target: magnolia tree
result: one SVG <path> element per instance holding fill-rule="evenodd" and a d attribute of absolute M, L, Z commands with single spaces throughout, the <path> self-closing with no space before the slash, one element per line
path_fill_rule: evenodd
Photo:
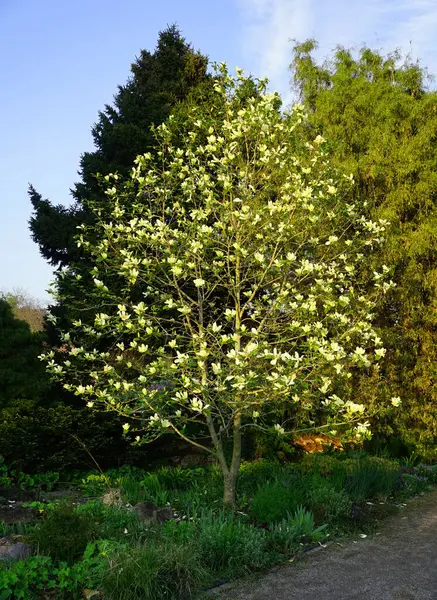
<path fill-rule="evenodd" d="M 329 430 L 362 439 L 369 434 L 365 408 L 339 395 L 353 368 L 369 368 L 386 353 L 371 324 L 376 297 L 391 287 L 384 278 L 387 269 L 364 276 L 365 256 L 382 241 L 385 223 L 368 221 L 349 200 L 351 181 L 329 168 L 325 141 L 319 135 L 312 144 L 303 145 L 299 131 L 306 117 L 298 105 L 289 112 L 281 112 L 279 95 L 266 93 L 265 81 L 257 82 L 248 98 L 239 93 L 248 82 L 240 71 L 233 79 L 222 64 L 215 90 L 216 102 L 206 110 L 191 110 L 182 132 L 172 120 L 157 129 L 160 149 L 158 162 L 148 154 L 138 157 L 129 180 L 121 183 L 116 175 L 107 178 L 108 213 L 98 212 L 97 226 L 81 229 L 77 242 L 94 258 L 93 278 L 100 305 L 91 318 L 75 322 L 73 331 L 64 334 L 65 352 L 43 356 L 52 372 L 66 381 L 65 388 L 85 397 L 88 405 L 113 410 L 126 418 L 124 429 L 133 432 L 138 443 L 171 432 L 217 457 L 224 479 L 224 503 L 234 505 L 243 436 L 252 428 L 274 428 L 280 436 L 292 430 L 294 412 L 307 409 L 309 421 L 323 424 Z M 117 340 L 111 349 L 102 351 L 104 338 Z M 223 449 L 231 444 L 231 458 Z"/>

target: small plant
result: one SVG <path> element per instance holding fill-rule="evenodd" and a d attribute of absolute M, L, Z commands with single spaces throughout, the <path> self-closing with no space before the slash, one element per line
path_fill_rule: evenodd
<path fill-rule="evenodd" d="M 422 477 L 426 477 L 429 483 L 435 485 L 437 484 L 437 465 L 428 465 L 418 464 L 413 470 L 415 474 Z"/>
<path fill-rule="evenodd" d="M 18 599 L 28 600 L 38 594 L 37 598 L 43 592 L 50 589 L 55 589 L 56 579 L 53 572 L 53 563 L 51 557 L 41 556 L 33 556 L 24 561 L 11 562 L 11 563 L 0 561 L 0 596 L 1 600 Z"/>
<path fill-rule="evenodd" d="M 64 561 L 71 563 L 81 557 L 88 543 L 97 537 L 97 527 L 95 522 L 91 519 L 89 515 L 79 513 L 71 504 L 61 504 L 52 511 L 48 512 L 32 533 L 31 541 L 38 546 L 39 553 L 51 556 L 54 560 Z"/>
<path fill-rule="evenodd" d="M 317 528 L 315 525 L 314 515 L 303 507 L 300 505 L 293 516 L 291 524 L 296 530 L 300 538 L 305 537 L 309 538 L 313 541 L 318 541 L 325 536 L 324 530 L 326 529 L 327 525 L 323 525 Z"/>
<path fill-rule="evenodd" d="M 53 502 L 49 502 L 34 501 L 30 502 L 26 502 L 22 504 L 22 508 L 31 508 L 35 511 L 41 514 L 50 511 L 55 510 L 59 503 Z"/>
<path fill-rule="evenodd" d="M 107 567 L 107 562 L 104 558 L 107 549 L 112 545 L 107 542 L 101 542 L 97 544 L 89 544 L 84 553 L 83 558 L 71 567 L 64 563 L 55 563 L 50 556 L 34 556 L 22 561 L 10 562 L 0 561 L 0 600 L 32 600 L 36 598 L 47 598 L 68 599 L 82 597 L 81 593 L 84 588 L 95 588 L 100 585 L 104 571 Z"/>
<path fill-rule="evenodd" d="M 133 505 L 138 503 L 143 502 L 148 499 L 148 493 L 143 484 L 139 480 L 132 476 L 126 475 L 117 480 L 117 484 L 119 485 L 120 493 L 123 500 L 128 503 Z"/>
<path fill-rule="evenodd" d="M 265 460 L 261 460 L 253 462 L 243 462 L 240 468 L 238 483 L 238 493 L 244 495 L 253 495 L 257 492 L 259 488 L 268 483 L 277 481 L 284 477 L 285 471 L 290 469 L 289 467 L 285 467 L 279 463 Z"/>
<path fill-rule="evenodd" d="M 306 503 L 314 515 L 316 523 L 326 523 L 338 525 L 339 523 L 347 521 L 350 518 L 352 509 L 352 503 L 345 490 L 336 490 L 329 481 L 315 477 L 312 480 L 312 484 L 310 488 Z"/>
<path fill-rule="evenodd" d="M 110 481 L 108 476 L 102 473 L 97 474 L 92 472 L 82 479 L 80 487 L 83 493 L 88 496 L 93 497 L 97 497 L 102 495 L 111 485 Z"/>
<path fill-rule="evenodd" d="M 186 490 L 203 482 L 203 481 L 208 475 L 207 471 L 203 468 L 194 468 L 190 469 L 179 467 L 162 467 L 156 471 L 156 476 L 164 488 L 171 490 Z"/>
<path fill-rule="evenodd" d="M 145 499 L 152 501 L 157 507 L 165 506 L 170 499 L 169 492 L 164 486 L 156 473 L 148 473 L 141 483 L 145 491 Z"/>
<path fill-rule="evenodd" d="M 0 487 L 9 488 L 12 484 L 12 474 L 8 468 L 4 461 L 4 457 L 0 454 Z"/>
<path fill-rule="evenodd" d="M 270 549 L 285 555 L 289 555 L 297 549 L 302 539 L 312 542 L 318 542 L 326 536 L 326 524 L 316 528 L 313 514 L 299 506 L 293 517 L 285 519 L 278 523 L 273 524 L 270 528 L 268 540 Z"/>
<path fill-rule="evenodd" d="M 300 478 L 292 478 L 276 483 L 268 483 L 260 488 L 253 498 L 250 507 L 250 514 L 260 523 L 267 523 L 269 524 L 283 520 L 287 515 L 296 511 L 299 505 L 303 504 L 306 496 L 306 490 Z"/>
<path fill-rule="evenodd" d="M 182 544 L 188 544 L 197 538 L 198 527 L 194 522 L 184 519 L 186 520 L 170 520 L 164 523 L 161 530 L 161 535 L 166 539 Z"/>
<path fill-rule="evenodd" d="M 387 470 L 382 466 L 365 460 L 359 461 L 355 469 L 344 478 L 344 488 L 352 500 L 356 502 L 362 502 L 366 500 L 376 499 L 384 501 L 397 490 L 400 474 L 400 468 Z"/>
<path fill-rule="evenodd" d="M 428 478 L 426 475 L 412 474 L 406 473 L 402 475 L 402 481 L 404 488 L 404 492 L 407 492 L 407 495 L 411 495 L 413 496 L 425 491 L 430 488 L 430 483 Z"/>
<path fill-rule="evenodd" d="M 222 577 L 233 577 L 262 568 L 270 564 L 271 560 L 266 550 L 266 532 L 237 520 L 232 514 L 221 512 L 216 516 L 211 512 L 203 515 L 199 522 L 199 528 L 196 542 L 201 562 L 212 572 Z"/>

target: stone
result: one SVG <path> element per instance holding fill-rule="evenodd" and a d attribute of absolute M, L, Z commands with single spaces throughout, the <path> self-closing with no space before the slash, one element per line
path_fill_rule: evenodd
<path fill-rule="evenodd" d="M 21 536 L 16 536 L 12 537 L 4 537 L 0 538 L 0 560 L 22 560 L 30 556 L 32 552 L 31 546 L 23 541 L 20 541 L 25 539 Z"/>
<path fill-rule="evenodd" d="M 111 488 L 103 495 L 101 499 L 103 504 L 107 506 L 116 506 L 118 507 L 122 505 L 121 491 L 117 488 Z"/>
<path fill-rule="evenodd" d="M 150 525 L 167 521 L 173 519 L 173 511 L 171 507 L 158 508 L 151 502 L 143 502 L 135 505 L 133 509 L 137 515 L 139 520 L 146 525 Z"/>
<path fill-rule="evenodd" d="M 204 456 L 203 456 L 199 454 L 188 454 L 183 457 L 180 463 L 181 467 L 190 467 L 199 466 L 204 460 Z"/>

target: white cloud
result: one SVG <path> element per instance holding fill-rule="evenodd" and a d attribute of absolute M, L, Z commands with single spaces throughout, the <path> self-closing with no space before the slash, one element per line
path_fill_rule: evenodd
<path fill-rule="evenodd" d="M 435 32 L 437 28 L 437 0 L 431 0 L 353 0 L 237 0 L 242 15 L 243 25 L 242 45 L 246 63 L 254 75 L 269 77 L 272 88 L 282 93 L 286 100 L 291 100 L 288 67 L 291 61 L 292 39 L 300 41 L 313 37 L 318 40 L 320 47 L 318 58 L 326 57 L 338 44 L 348 47 L 360 47 L 364 45 L 387 52 L 399 47 L 405 53 L 411 52 L 413 58 L 420 58 L 423 65 L 428 67 L 431 73 L 437 73 L 437 57 L 434 47 Z"/>
<path fill-rule="evenodd" d="M 270 80 L 272 89 L 278 90 L 287 98 L 289 94 L 288 78 L 289 79 L 288 67 L 291 60 L 291 46 L 290 38 L 305 39 L 312 27 L 313 12 L 311 6 L 313 0 L 239 0 L 243 10 L 245 29 L 243 35 L 245 52 L 253 74 L 259 76 L 268 76 Z"/>

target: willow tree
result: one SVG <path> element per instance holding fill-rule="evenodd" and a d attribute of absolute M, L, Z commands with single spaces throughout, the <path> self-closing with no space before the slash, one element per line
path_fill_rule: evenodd
<path fill-rule="evenodd" d="M 209 111 L 190 110 L 182 133 L 172 120 L 157 129 L 161 163 L 158 167 L 149 154 L 138 156 L 129 181 L 107 176 L 108 214 L 97 207 L 98 246 L 93 243 L 95 232 L 83 225 L 77 241 L 94 259 L 93 277 L 101 307 L 93 322 L 77 321 L 73 330 L 64 334 L 66 349 L 63 361 L 53 353 L 44 357 L 51 372 L 66 380 L 64 387 L 85 398 L 89 407 L 104 407 L 126 417 L 125 430 L 134 433 L 138 443 L 169 431 L 215 456 L 223 472 L 225 505 L 234 505 L 243 436 L 252 428 L 273 425 L 279 436 L 293 429 L 293 410 L 307 409 L 309 421 L 316 412 L 323 427 L 361 439 L 369 433 L 364 407 L 338 395 L 354 368 L 371 370 L 385 351 L 371 324 L 375 299 L 392 285 L 383 278 L 388 269 L 368 274 L 363 271 L 366 256 L 382 241 L 386 223 L 369 222 L 350 201 L 350 180 L 329 168 L 324 140 L 320 136 L 305 146 L 301 141 L 305 116 L 300 106 L 282 114 L 280 96 L 267 94 L 264 81 L 257 82 L 255 92 L 241 101 L 241 92 L 249 83 L 240 71 L 234 79 L 222 64 Z M 190 436 L 188 425 L 194 422 L 203 433 L 197 439 Z M 103 338 L 118 339 L 110 351 L 101 350 Z M 225 442 L 232 445 L 231 460 L 226 459 Z M 144 297 L 133 303 L 135 285 Z"/>

